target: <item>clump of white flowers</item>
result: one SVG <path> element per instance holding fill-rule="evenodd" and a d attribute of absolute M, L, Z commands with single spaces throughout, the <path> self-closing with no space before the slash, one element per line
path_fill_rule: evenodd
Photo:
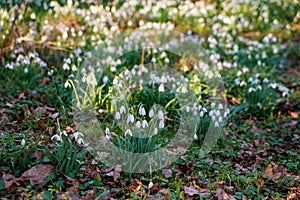
<path fill-rule="evenodd" d="M 61 130 L 59 121 L 57 118 L 58 129 L 58 133 L 52 136 L 51 139 L 52 140 L 56 140 L 56 142 L 61 143 L 63 143 L 65 141 L 69 141 L 73 139 L 73 137 L 77 144 L 82 145 L 85 143 L 83 139 L 84 135 L 80 132 L 74 132 L 72 128 L 72 130 L 68 135 L 66 130 L 62 131 Z"/>

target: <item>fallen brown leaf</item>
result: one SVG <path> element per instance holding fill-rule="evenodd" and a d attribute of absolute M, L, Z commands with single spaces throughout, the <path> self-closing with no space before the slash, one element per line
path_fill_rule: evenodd
<path fill-rule="evenodd" d="M 289 115 L 294 119 L 298 119 L 299 115 L 298 113 L 289 111 Z"/>
<path fill-rule="evenodd" d="M 290 193 L 292 194 L 288 194 L 286 200 L 296 200 L 296 193 Z"/>
<path fill-rule="evenodd" d="M 287 174 L 287 169 L 283 167 L 279 167 L 278 165 L 274 164 L 269 164 L 264 171 L 263 174 L 268 177 L 274 179 L 272 180 L 276 180 L 278 179 L 282 176 Z"/>
<path fill-rule="evenodd" d="M 263 186 L 264 184 L 264 179 L 260 177 L 258 177 L 258 181 L 260 186 Z"/>
<path fill-rule="evenodd" d="M 2 179 L 4 183 L 4 188 L 7 189 L 11 187 L 14 183 L 17 183 L 17 181 L 15 177 L 13 175 L 4 173 L 2 176 Z"/>
<path fill-rule="evenodd" d="M 56 112 L 56 113 L 50 115 L 50 118 L 55 119 L 58 117 L 59 113 L 60 112 Z"/>
<path fill-rule="evenodd" d="M 142 186 L 143 185 L 141 181 L 137 179 L 135 179 L 135 181 L 137 184 Z"/>
<path fill-rule="evenodd" d="M 115 165 L 112 171 L 112 168 L 108 168 L 111 170 L 108 170 L 106 175 L 108 176 L 112 176 L 114 177 L 114 181 L 115 181 L 120 178 L 120 176 L 122 169 L 122 165 Z"/>
<path fill-rule="evenodd" d="M 188 186 L 190 187 L 184 186 L 184 193 L 190 196 L 196 195 L 194 194 L 200 195 L 200 191 L 198 190 L 193 186 Z"/>
<path fill-rule="evenodd" d="M 154 192 L 158 192 L 160 188 L 160 184 L 161 183 L 157 182 L 156 183 L 155 182 L 151 188 L 151 191 Z"/>
<path fill-rule="evenodd" d="M 67 188 L 67 190 L 69 193 L 78 194 L 79 192 L 79 182 L 77 181 L 75 181 L 73 182 L 71 187 Z"/>
<path fill-rule="evenodd" d="M 216 196 L 218 199 L 219 200 L 234 200 L 236 199 L 232 196 L 226 193 L 223 189 L 219 188 L 217 188 L 216 191 Z"/>
<path fill-rule="evenodd" d="M 51 165 L 47 165 L 40 164 L 36 165 L 31 168 L 23 173 L 21 177 L 24 180 L 29 180 L 31 185 L 35 186 L 40 184 L 44 184 L 48 181 L 45 178 L 53 173 L 54 169 L 55 168 Z"/>
<path fill-rule="evenodd" d="M 45 127 L 46 129 L 46 126 L 42 120 L 38 120 L 37 123 L 39 127 L 44 129 Z"/>
<path fill-rule="evenodd" d="M 168 179 L 168 178 L 172 177 L 172 170 L 170 169 L 163 169 L 162 172 L 163 177 Z"/>

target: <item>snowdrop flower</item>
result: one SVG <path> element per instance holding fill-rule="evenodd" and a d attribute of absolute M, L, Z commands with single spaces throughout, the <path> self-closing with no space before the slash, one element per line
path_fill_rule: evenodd
<path fill-rule="evenodd" d="M 86 52 L 83 54 L 89 58 L 93 57 L 92 56 L 92 53 L 90 52 Z"/>
<path fill-rule="evenodd" d="M 29 70 L 27 69 L 29 68 L 25 68 L 24 70 L 24 74 L 25 72 L 27 74 Z"/>
<path fill-rule="evenodd" d="M 159 128 L 164 128 L 164 121 L 162 119 L 159 123 Z"/>
<path fill-rule="evenodd" d="M 158 129 L 155 127 L 153 131 L 153 133 L 155 136 L 158 132 Z"/>
<path fill-rule="evenodd" d="M 65 70 L 69 70 L 70 68 L 68 64 L 66 63 L 63 64 L 63 69 Z"/>
<path fill-rule="evenodd" d="M 223 116 L 225 117 L 223 118 L 226 118 L 228 114 L 226 111 Z"/>
<path fill-rule="evenodd" d="M 188 106 L 187 105 L 185 109 L 188 114 L 190 111 L 190 107 Z"/>
<path fill-rule="evenodd" d="M 131 114 L 129 114 L 127 118 L 127 124 L 135 122 L 134 121 L 134 116 Z"/>
<path fill-rule="evenodd" d="M 221 115 L 218 120 L 218 121 L 220 124 L 223 120 Z"/>
<path fill-rule="evenodd" d="M 251 86 L 248 90 L 248 94 L 249 93 L 257 91 L 252 87 Z"/>
<path fill-rule="evenodd" d="M 193 137 L 195 139 L 193 140 L 198 140 L 198 137 L 196 133 L 195 133 Z"/>
<path fill-rule="evenodd" d="M 284 91 L 283 93 L 282 91 L 282 96 L 284 97 L 289 95 L 288 92 Z"/>
<path fill-rule="evenodd" d="M 260 80 L 258 79 L 256 79 L 251 83 L 255 84 L 259 84 L 260 82 Z"/>
<path fill-rule="evenodd" d="M 71 87 L 71 85 L 69 81 L 66 81 L 64 85 L 65 88 L 67 88 Z"/>
<path fill-rule="evenodd" d="M 84 140 L 81 138 L 80 137 L 77 141 L 77 144 L 82 145 L 80 144 L 84 144 Z"/>
<path fill-rule="evenodd" d="M 110 134 L 110 132 L 109 128 L 106 128 L 105 130 L 105 134 L 108 135 Z"/>
<path fill-rule="evenodd" d="M 151 62 L 156 63 L 156 61 L 157 61 L 155 57 L 154 56 L 151 60 Z"/>
<path fill-rule="evenodd" d="M 86 82 L 91 85 L 94 86 L 98 85 L 97 84 L 97 81 L 95 77 L 94 73 L 89 73 L 89 74 L 86 79 Z"/>
<path fill-rule="evenodd" d="M 160 84 L 159 88 L 159 92 L 164 92 L 165 91 L 164 86 L 163 84 Z"/>
<path fill-rule="evenodd" d="M 160 80 L 161 83 L 167 83 L 167 78 L 163 75 Z"/>
<path fill-rule="evenodd" d="M 236 85 L 240 85 L 240 81 L 239 78 L 236 78 L 234 81 Z"/>
<path fill-rule="evenodd" d="M 106 84 L 108 81 L 108 77 L 106 75 L 103 79 L 103 83 Z"/>
<path fill-rule="evenodd" d="M 65 30 L 62 35 L 62 37 L 64 40 L 68 38 L 68 34 Z"/>
<path fill-rule="evenodd" d="M 169 63 L 170 62 L 168 58 L 165 58 L 164 61 L 165 63 Z"/>
<path fill-rule="evenodd" d="M 121 117 L 120 112 L 117 111 L 115 115 L 115 120 L 119 120 Z"/>
<path fill-rule="evenodd" d="M 144 128 L 148 127 L 148 122 L 145 120 L 143 120 L 142 123 L 142 127 Z"/>
<path fill-rule="evenodd" d="M 267 86 L 270 87 L 274 89 L 276 89 L 277 85 L 276 83 L 272 83 Z"/>
<path fill-rule="evenodd" d="M 136 122 L 136 127 L 139 128 L 141 127 L 141 122 L 139 121 Z"/>
<path fill-rule="evenodd" d="M 158 112 L 158 119 L 163 120 L 164 116 L 163 112 L 160 110 Z"/>
<path fill-rule="evenodd" d="M 212 115 L 211 117 L 212 121 L 215 121 L 216 117 L 217 116 Z"/>
<path fill-rule="evenodd" d="M 65 61 L 66 63 L 71 64 L 71 59 L 69 58 L 68 57 Z"/>
<path fill-rule="evenodd" d="M 220 116 L 220 111 L 219 110 L 215 110 L 215 114 L 216 116 Z"/>
<path fill-rule="evenodd" d="M 162 55 L 161 53 L 160 58 L 163 58 L 167 56 L 166 52 L 162 52 Z"/>
<path fill-rule="evenodd" d="M 14 69 L 14 66 L 12 64 L 8 63 L 5 67 L 5 68 L 10 69 Z"/>
<path fill-rule="evenodd" d="M 34 13 L 33 12 L 30 16 L 30 17 L 32 20 L 36 19 L 36 14 Z"/>
<path fill-rule="evenodd" d="M 132 136 L 132 131 L 129 129 L 126 130 L 124 135 L 127 136 L 128 135 Z"/>
<path fill-rule="evenodd" d="M 149 113 L 149 117 L 152 118 L 153 118 L 154 114 L 154 112 L 152 108 Z"/>
<path fill-rule="evenodd" d="M 188 91 L 186 86 L 183 86 L 181 89 L 182 94 L 183 93 L 186 93 Z"/>
<path fill-rule="evenodd" d="M 239 84 L 241 88 L 243 86 L 246 85 L 248 84 L 244 81 L 244 80 Z"/>
<path fill-rule="evenodd" d="M 216 120 L 215 125 L 215 127 L 219 127 L 219 124 Z"/>
<path fill-rule="evenodd" d="M 75 79 L 74 74 L 71 74 L 67 77 L 70 79 L 74 79 L 74 77 Z"/>
<path fill-rule="evenodd" d="M 118 79 L 115 77 L 113 81 L 113 85 L 119 84 L 118 83 Z"/>
<path fill-rule="evenodd" d="M 25 140 L 23 138 L 21 141 L 21 145 L 24 146 L 25 144 Z"/>
<path fill-rule="evenodd" d="M 218 107 L 219 110 L 222 110 L 223 108 L 223 104 L 219 104 Z"/>
<path fill-rule="evenodd" d="M 67 136 L 67 135 L 66 131 L 61 132 L 60 130 L 59 134 L 55 134 L 55 135 L 51 137 L 51 141 L 52 140 L 56 139 L 57 141 L 62 142 L 63 140 L 62 136 L 65 135 L 63 136 Z"/>
<path fill-rule="evenodd" d="M 201 118 L 204 116 L 204 112 L 202 110 L 199 115 Z"/>
<path fill-rule="evenodd" d="M 80 53 L 81 55 L 82 51 L 80 48 L 78 48 L 74 50 L 75 55 L 78 56 L 79 56 Z"/>
<path fill-rule="evenodd" d="M 83 137 L 83 134 L 79 132 L 75 132 L 74 134 L 73 132 L 73 135 L 76 141 L 79 141 L 77 140 L 81 138 L 79 137 Z"/>
<path fill-rule="evenodd" d="M 141 116 L 145 116 L 146 115 L 146 111 L 145 111 L 144 107 L 140 107 L 139 110 L 139 115 Z"/>
<path fill-rule="evenodd" d="M 126 113 L 126 111 L 125 106 L 121 106 L 120 110 L 120 114 Z"/>
<path fill-rule="evenodd" d="M 197 75 L 194 75 L 193 79 L 194 83 L 196 83 L 200 81 L 200 80 Z"/>
<path fill-rule="evenodd" d="M 72 71 L 77 71 L 77 69 L 76 65 L 72 65 L 72 69 L 71 67 Z"/>
<path fill-rule="evenodd" d="M 259 84 L 256 88 L 256 90 L 262 90 L 262 88 Z"/>
<path fill-rule="evenodd" d="M 148 187 L 149 191 L 153 186 L 153 182 L 151 181 L 150 181 Z"/>
<path fill-rule="evenodd" d="M 266 78 L 264 78 L 263 81 L 263 83 L 268 83 L 270 81 Z"/>
<path fill-rule="evenodd" d="M 211 108 L 214 108 L 215 106 L 215 102 L 212 102 L 211 104 Z"/>
<path fill-rule="evenodd" d="M 242 69 L 243 73 L 245 73 L 249 72 L 249 69 L 245 67 Z"/>

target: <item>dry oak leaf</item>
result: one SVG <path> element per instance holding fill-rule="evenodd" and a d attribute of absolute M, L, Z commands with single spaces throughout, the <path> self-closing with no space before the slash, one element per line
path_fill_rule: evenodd
<path fill-rule="evenodd" d="M 279 167 L 278 165 L 271 163 L 273 164 L 269 164 L 266 168 L 263 173 L 264 175 L 273 179 L 273 180 L 277 180 L 278 179 L 282 176 L 287 174 L 287 169 L 283 167 Z"/>
<path fill-rule="evenodd" d="M 54 167 L 51 165 L 47 165 L 39 164 L 37 165 L 36 165 L 31 168 L 23 173 L 21 177 L 23 180 L 27 180 L 29 179 L 31 185 L 35 186 L 36 185 L 43 184 L 41 183 L 45 184 L 47 181 L 45 178 L 50 175 L 54 172 Z"/>

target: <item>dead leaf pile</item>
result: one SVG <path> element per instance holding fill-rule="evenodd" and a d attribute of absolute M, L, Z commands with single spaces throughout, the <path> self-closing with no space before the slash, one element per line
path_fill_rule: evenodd
<path fill-rule="evenodd" d="M 283 167 L 279 167 L 279 166 L 273 163 L 272 163 L 268 165 L 264 171 L 263 174 L 267 177 L 271 178 L 275 181 L 281 178 L 282 176 L 287 175 L 287 169 Z"/>
<path fill-rule="evenodd" d="M 17 178 L 14 176 L 10 174 L 5 174 L 5 172 L 2 176 L 2 179 L 4 183 L 5 189 L 7 189 L 15 185 L 17 186 L 24 185 L 25 182 L 29 181 L 29 183 L 33 186 L 39 186 L 43 185 L 47 183 L 46 177 L 50 175 L 54 172 L 54 167 L 51 165 L 37 164 L 39 165 L 36 165 L 31 168 L 23 173 L 21 177 Z"/>

